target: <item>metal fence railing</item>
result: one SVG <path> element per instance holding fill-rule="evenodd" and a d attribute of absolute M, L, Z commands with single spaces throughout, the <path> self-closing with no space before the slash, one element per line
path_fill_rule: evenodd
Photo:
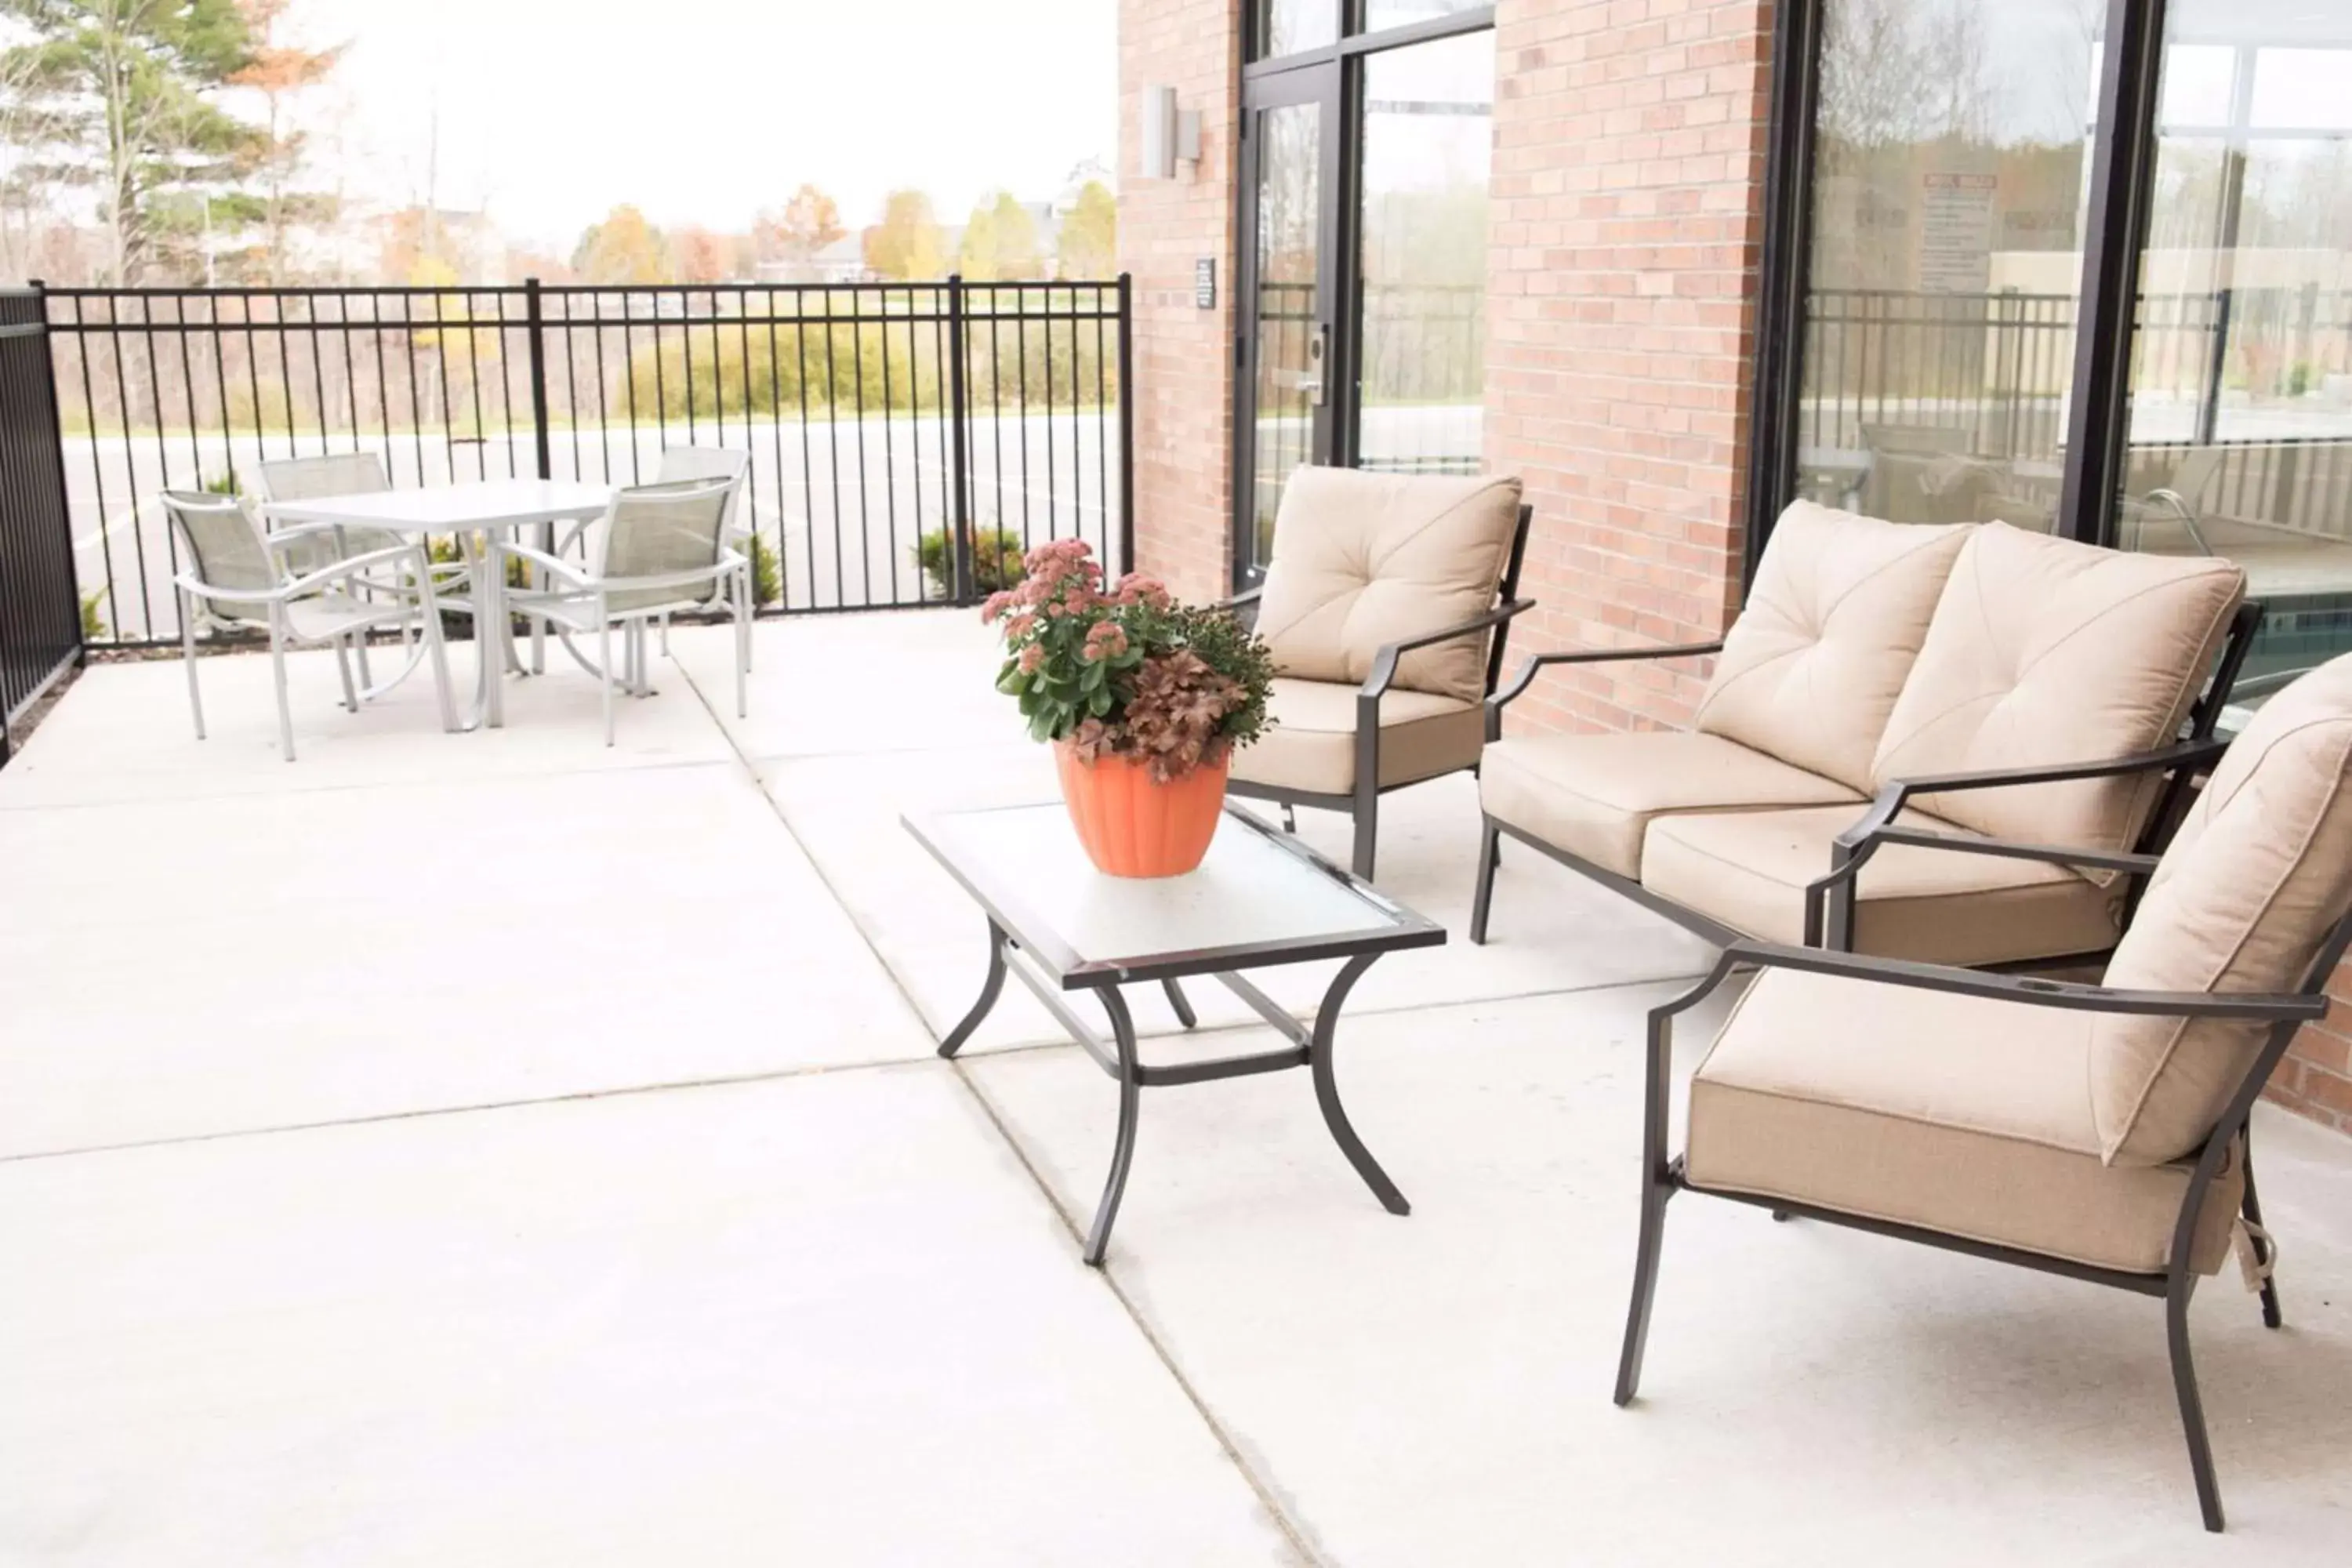
<path fill-rule="evenodd" d="M 665 446 L 731 446 L 751 454 L 747 502 L 759 538 L 762 608 L 772 613 L 887 608 L 969 600 L 993 588 L 1003 553 L 1051 538 L 1085 537 L 1115 572 L 1132 559 L 1129 475 L 1129 285 L 1105 281 L 672 285 L 47 290 L 73 560 L 95 644 L 133 647 L 177 639 L 174 547 L 155 498 L 166 487 L 253 491 L 257 465 L 276 458 L 364 449 L 382 453 L 396 488 L 531 475 L 619 485 L 651 478 Z"/>
<path fill-rule="evenodd" d="M 81 623 L 58 440 L 57 411 L 37 291 L 0 289 L 0 763 L 7 760 L 8 727 L 81 652 Z"/>

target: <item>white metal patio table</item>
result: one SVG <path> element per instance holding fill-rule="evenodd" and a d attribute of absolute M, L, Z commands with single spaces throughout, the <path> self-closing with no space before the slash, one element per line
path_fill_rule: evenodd
<path fill-rule="evenodd" d="M 1391 1214 L 1408 1215 L 1409 1204 L 1358 1137 L 1340 1103 L 1332 1065 L 1338 1012 L 1360 977 L 1385 952 L 1444 944 L 1444 928 L 1394 901 L 1261 819 L 1229 805 L 1202 867 L 1182 877 L 1139 880 L 1105 876 L 1087 860 L 1062 803 L 902 818 L 905 826 L 981 906 L 988 921 L 989 963 L 980 998 L 938 1048 L 951 1059 L 993 1008 L 1010 971 L 1120 1088 L 1118 1129 L 1110 1171 L 1085 1244 L 1084 1261 L 1100 1266 L 1133 1155 L 1140 1090 L 1307 1067 L 1328 1129 L 1357 1173 Z M 1213 976 L 1288 1041 L 1279 1049 L 1162 1065 L 1142 1063 L 1122 984 L 1159 982 L 1186 1028 L 1197 1022 L 1179 981 L 1195 975 Z M 1343 960 L 1310 1024 L 1304 1024 L 1242 976 L 1243 970 L 1330 959 Z M 1111 1026 L 1108 1043 L 1072 1008 L 1071 993 L 1095 993 Z"/>
<path fill-rule="evenodd" d="M 511 479 L 264 503 L 263 513 L 276 521 L 363 526 L 418 536 L 454 534 L 459 539 L 471 581 L 478 671 L 475 709 L 464 728 L 503 726 L 502 682 L 498 676 L 507 647 L 504 585 L 492 563 L 493 552 L 478 547 L 475 535 L 508 532 L 525 526 L 592 520 L 606 513 L 615 493 L 611 486 L 530 479 Z"/>

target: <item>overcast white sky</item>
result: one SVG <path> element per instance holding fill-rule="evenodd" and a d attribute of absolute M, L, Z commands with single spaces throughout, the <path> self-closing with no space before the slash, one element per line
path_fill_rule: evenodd
<path fill-rule="evenodd" d="M 351 40 L 341 68 L 307 110 L 322 174 L 343 169 L 349 195 L 394 204 L 422 199 L 437 111 L 437 199 L 446 208 L 487 205 L 509 236 L 566 253 L 581 230 L 618 202 L 635 202 L 656 223 L 740 229 L 809 180 L 835 195 L 850 226 L 872 221 L 886 190 L 910 184 L 931 193 L 945 218 L 960 218 L 982 192 L 1003 186 L 1032 199 L 1052 195 L 1080 160 L 1113 161 L 1117 133 L 1116 0 L 295 0 L 290 34 L 308 45 Z"/>

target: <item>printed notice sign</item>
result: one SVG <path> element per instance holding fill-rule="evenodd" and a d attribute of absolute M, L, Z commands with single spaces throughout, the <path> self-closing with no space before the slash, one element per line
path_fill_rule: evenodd
<path fill-rule="evenodd" d="M 1919 262 L 1919 289 L 1931 293 L 1983 293 L 1989 289 L 1993 204 L 1999 177 L 1984 174 L 1930 173 L 1924 175 Z"/>

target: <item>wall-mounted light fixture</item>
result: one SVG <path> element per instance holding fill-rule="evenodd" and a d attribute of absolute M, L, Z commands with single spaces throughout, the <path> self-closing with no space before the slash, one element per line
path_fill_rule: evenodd
<path fill-rule="evenodd" d="M 1143 89 L 1140 109 L 1140 178 L 1164 180 L 1176 178 L 1178 162 L 1196 164 L 1201 155 L 1201 116 L 1198 110 L 1179 110 L 1173 87 L 1153 85 Z"/>

